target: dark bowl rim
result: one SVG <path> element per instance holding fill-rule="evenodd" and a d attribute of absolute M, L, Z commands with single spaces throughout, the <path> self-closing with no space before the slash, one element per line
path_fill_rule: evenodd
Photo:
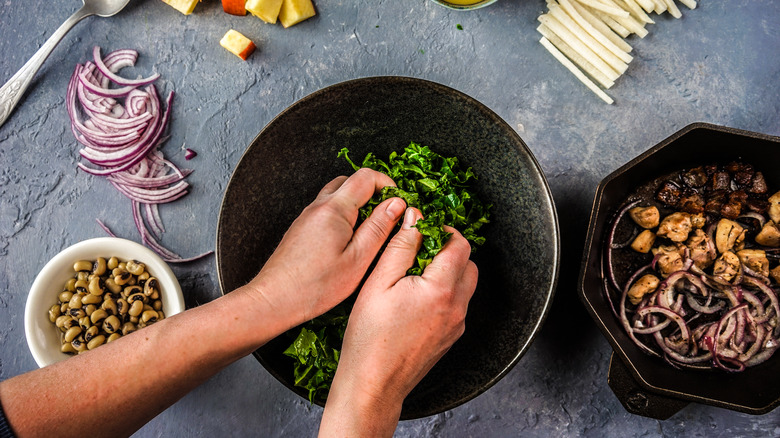
<path fill-rule="evenodd" d="M 526 353 L 538 335 L 548 316 L 555 294 L 560 273 L 561 243 L 560 227 L 554 198 L 547 177 L 534 154 L 514 129 L 502 118 L 485 104 L 461 91 L 434 81 L 409 76 L 391 75 L 378 75 L 350 79 L 332 84 L 319 89 L 295 101 L 270 120 L 249 143 L 234 167 L 224 191 L 220 207 L 215 235 L 215 263 L 221 296 L 226 295 L 220 264 L 220 230 L 227 193 L 234 179 L 234 175 L 252 147 L 269 127 L 295 108 L 332 90 L 352 84 L 367 81 L 392 81 L 418 83 L 441 90 L 448 94 L 456 94 L 483 112 L 499 126 L 503 126 L 521 152 L 527 155 L 534 171 L 539 178 L 544 191 L 544 197 L 548 200 L 555 243 L 555 254 L 552 272 L 552 280 L 545 292 L 546 298 L 540 315 L 528 338 L 511 361 L 494 377 L 477 390 L 457 401 L 442 407 L 438 413 L 446 412 L 464 404 L 487 391 L 510 372 Z M 252 354 L 269 374 L 298 396 L 306 398 L 271 367 L 267 364 L 256 349 Z M 435 414 L 408 416 L 401 415 L 401 420 L 409 420 L 427 417 Z M 313 403 L 324 408 L 318 400 Z"/>
<path fill-rule="evenodd" d="M 684 127 L 626 163 L 603 178 L 598 185 L 591 208 L 586 239 L 580 266 L 580 273 L 578 279 L 578 294 L 584 306 L 614 351 L 616 355 L 625 365 L 637 383 L 646 390 L 676 398 L 725 408 L 741 412 L 757 415 L 769 412 L 780 405 L 780 397 L 765 407 L 755 408 L 727 402 L 717 399 L 663 388 L 649 383 L 641 374 L 621 345 L 594 308 L 599 304 L 589 300 L 586 291 L 585 279 L 588 269 L 588 263 L 590 259 L 590 251 L 596 237 L 595 226 L 599 207 L 602 203 L 603 193 L 606 185 L 638 164 L 683 136 L 696 130 L 703 129 L 775 142 L 780 142 L 780 136 L 775 136 L 703 122 L 695 122 Z"/>

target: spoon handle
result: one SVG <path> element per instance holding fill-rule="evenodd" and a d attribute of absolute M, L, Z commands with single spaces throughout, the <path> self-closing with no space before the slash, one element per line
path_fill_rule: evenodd
<path fill-rule="evenodd" d="M 72 27 L 81 20 L 86 17 L 95 14 L 90 9 L 85 6 L 77 11 L 65 21 L 43 45 L 15 75 L 6 83 L 0 89 L 0 126 L 2 126 L 21 98 L 36 73 L 55 47 Z"/>

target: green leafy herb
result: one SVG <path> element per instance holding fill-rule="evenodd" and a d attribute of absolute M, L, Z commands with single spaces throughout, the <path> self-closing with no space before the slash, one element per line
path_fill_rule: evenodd
<path fill-rule="evenodd" d="M 456 27 L 459 30 L 463 30 L 463 26 L 461 24 L 457 24 Z"/>
<path fill-rule="evenodd" d="M 490 205 L 482 204 L 471 187 L 477 179 L 471 168 L 462 169 L 456 157 L 445 157 L 426 147 L 412 142 L 402 153 L 392 152 L 385 162 L 369 152 L 358 166 L 349 156 L 347 147 L 338 152 L 355 170 L 365 167 L 387 174 L 396 183 L 397 187 L 386 187 L 372 197 L 366 205 L 360 209 L 359 222 L 367 219 L 375 207 L 385 200 L 394 197 L 401 197 L 408 205 L 419 209 L 424 216 L 414 225 L 423 236 L 423 243 L 413 266 L 406 273 L 410 275 L 421 275 L 452 234 L 443 229 L 444 224 L 459 230 L 472 245 L 472 252 L 486 240 L 477 233 L 489 220 Z M 349 303 L 343 303 L 331 311 L 305 324 L 297 337 L 284 354 L 296 359 L 294 373 L 295 385 L 309 390 L 309 401 L 325 400 L 335 372 L 350 308 Z"/>

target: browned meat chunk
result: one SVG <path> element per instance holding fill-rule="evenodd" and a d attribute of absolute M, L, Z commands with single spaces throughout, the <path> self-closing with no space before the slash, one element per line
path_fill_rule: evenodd
<path fill-rule="evenodd" d="M 661 246 L 652 250 L 653 253 L 657 258 L 656 266 L 658 270 L 664 278 L 668 277 L 671 273 L 681 270 L 684 266 L 684 262 L 682 256 L 682 245 L 670 245 L 668 246 Z"/>
<path fill-rule="evenodd" d="M 657 277 L 651 274 L 646 274 L 633 284 L 627 293 L 630 302 L 635 305 L 639 304 L 645 294 L 654 292 L 659 285 L 660 281 Z"/>
<path fill-rule="evenodd" d="M 730 183 L 731 179 L 728 172 L 724 172 L 715 172 L 712 177 L 710 183 L 710 188 L 713 190 L 726 190 L 730 189 Z"/>
<path fill-rule="evenodd" d="M 733 162 L 726 165 L 726 170 L 731 173 L 734 179 L 738 184 L 743 185 L 748 185 L 751 181 L 753 177 L 754 173 L 754 169 L 752 165 L 745 163 Z"/>
<path fill-rule="evenodd" d="M 768 199 L 769 203 L 768 213 L 771 219 L 776 223 L 780 223 L 780 191 L 774 194 Z"/>
<path fill-rule="evenodd" d="M 730 281 L 736 277 L 740 269 L 740 262 L 738 257 L 733 252 L 727 251 L 720 256 L 715 262 L 713 270 L 713 274 L 727 281 Z"/>
<path fill-rule="evenodd" d="M 704 231 L 700 229 L 696 229 L 693 234 L 686 243 L 686 245 L 689 249 L 690 253 L 690 257 L 698 268 L 704 269 L 712 265 L 716 257 L 716 253 L 714 244 L 709 238 Z"/>
<path fill-rule="evenodd" d="M 720 214 L 724 217 L 730 219 L 735 219 L 739 217 L 741 213 L 742 207 L 742 203 L 729 201 L 721 207 Z"/>
<path fill-rule="evenodd" d="M 648 230 L 643 230 L 634 240 L 631 245 L 631 248 L 638 252 L 643 253 L 648 253 L 652 247 L 655 241 L 655 235 L 652 231 Z"/>
<path fill-rule="evenodd" d="M 665 217 L 660 224 L 656 235 L 667 238 L 674 242 L 683 242 L 687 239 L 692 227 L 691 215 L 683 212 L 675 212 Z"/>
<path fill-rule="evenodd" d="M 765 252 L 766 251 L 753 249 L 745 249 L 737 252 L 737 255 L 741 263 L 755 272 L 765 276 L 769 276 L 769 262 Z"/>
<path fill-rule="evenodd" d="M 690 187 L 698 188 L 704 186 L 708 179 L 708 177 L 704 167 L 698 167 L 685 172 L 682 176 L 683 182 Z"/>
<path fill-rule="evenodd" d="M 651 206 L 649 207 L 635 207 L 630 210 L 629 214 L 636 224 L 643 228 L 648 229 L 658 226 L 660 219 L 660 214 L 656 206 Z"/>
<path fill-rule="evenodd" d="M 683 194 L 679 202 L 680 209 L 686 212 L 694 214 L 704 212 L 705 201 L 702 195 L 697 192 L 690 190 L 686 190 Z"/>
<path fill-rule="evenodd" d="M 715 236 L 716 242 L 715 242 L 718 252 L 724 253 L 733 249 L 741 249 L 744 243 L 745 229 L 737 223 L 728 219 L 721 219 L 718 223 Z"/>
<path fill-rule="evenodd" d="M 761 199 L 748 199 L 744 205 L 750 211 L 756 212 L 762 214 L 766 212 L 770 204 L 766 201 Z"/>
<path fill-rule="evenodd" d="M 780 283 L 780 264 L 770 271 L 770 273 L 771 277 L 778 283 Z"/>
<path fill-rule="evenodd" d="M 755 238 L 756 243 L 763 246 L 772 247 L 780 247 L 780 227 L 775 223 L 770 221 L 770 222 L 765 223 L 758 235 Z"/>
<path fill-rule="evenodd" d="M 676 206 L 680 199 L 682 192 L 679 186 L 671 182 L 666 181 L 659 190 L 656 195 L 656 199 L 661 202 L 668 206 Z"/>
<path fill-rule="evenodd" d="M 751 193 L 758 194 L 762 194 L 767 193 L 768 189 L 766 182 L 762 173 L 760 172 L 756 172 L 752 179 L 750 186 L 747 190 Z"/>

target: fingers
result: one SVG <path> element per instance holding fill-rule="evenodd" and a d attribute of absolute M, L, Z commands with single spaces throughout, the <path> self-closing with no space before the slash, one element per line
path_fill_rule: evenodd
<path fill-rule="evenodd" d="M 367 168 L 361 168 L 348 178 L 337 188 L 333 194 L 334 201 L 347 211 L 354 211 L 366 204 L 372 196 L 386 186 L 396 186 L 391 178 L 384 174 Z"/>
<path fill-rule="evenodd" d="M 335 178 L 323 187 L 317 195 L 317 199 L 330 195 L 336 191 L 347 179 L 347 177 L 342 175 Z"/>
<path fill-rule="evenodd" d="M 422 242 L 422 236 L 413 225 L 423 216 L 418 209 L 408 208 L 400 231 L 392 238 L 385 249 L 368 281 L 384 289 L 391 287 L 406 275 L 406 271 L 413 265 Z"/>
<path fill-rule="evenodd" d="M 444 230 L 453 234 L 442 249 L 425 269 L 422 275 L 423 279 L 439 282 L 450 287 L 460 296 L 464 295 L 467 300 L 473 294 L 478 274 L 476 265 L 469 260 L 471 249 L 469 242 L 455 229 L 445 225 Z"/>
<path fill-rule="evenodd" d="M 370 216 L 358 227 L 344 251 L 354 260 L 364 262 L 366 267 L 371 263 L 391 233 L 406 208 L 405 202 L 400 198 L 395 197 L 387 200 L 375 207 Z"/>

